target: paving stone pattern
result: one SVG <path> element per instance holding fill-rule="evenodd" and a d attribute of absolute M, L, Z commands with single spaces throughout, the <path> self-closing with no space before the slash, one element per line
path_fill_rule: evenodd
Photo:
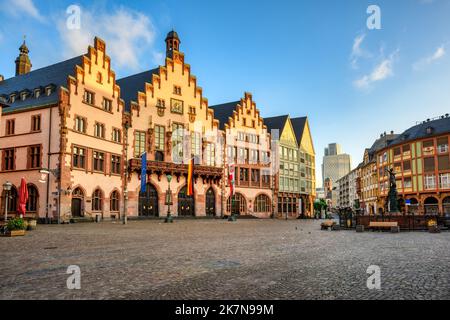
<path fill-rule="evenodd" d="M 38 229 L 18 238 L 0 238 L 0 299 L 450 299 L 450 232 L 431 234 L 424 232 L 404 232 L 393 234 L 386 232 L 320 231 L 320 221 L 239 220 L 233 223 L 223 220 L 179 220 L 172 224 L 154 221 L 132 221 L 126 226 L 116 223 L 83 223 L 68 225 L 39 225 Z M 81 290 L 67 290 L 66 281 L 69 276 L 66 272 L 69 265 L 78 265 L 81 270 Z M 378 265 L 381 269 L 381 290 L 369 290 L 366 285 L 369 265 Z"/>

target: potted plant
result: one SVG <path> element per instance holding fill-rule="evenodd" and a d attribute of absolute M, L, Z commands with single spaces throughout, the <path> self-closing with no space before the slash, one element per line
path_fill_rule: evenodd
<path fill-rule="evenodd" d="M 434 219 L 429 219 L 427 223 L 429 232 L 432 233 L 439 233 L 440 231 L 440 229 L 438 225 L 437 226 L 437 221 Z"/>
<path fill-rule="evenodd" d="M 21 218 L 15 218 L 13 219 L 8 221 L 7 225 L 7 229 L 6 236 L 11 237 L 20 236 L 24 236 L 25 234 L 25 224 L 23 219 Z"/>
<path fill-rule="evenodd" d="M 28 218 L 24 221 L 26 225 L 26 230 L 31 231 L 31 230 L 35 230 L 37 226 L 37 219 L 35 218 Z"/>

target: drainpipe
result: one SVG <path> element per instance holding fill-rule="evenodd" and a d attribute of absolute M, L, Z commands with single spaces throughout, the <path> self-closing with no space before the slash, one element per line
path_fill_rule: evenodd
<path fill-rule="evenodd" d="M 49 127 L 48 146 L 48 155 L 47 166 L 50 171 L 51 168 L 50 164 L 51 158 L 51 145 L 52 125 L 52 119 L 53 107 L 52 107 L 48 110 L 50 110 L 49 123 Z M 46 205 L 46 223 L 48 223 L 49 215 L 49 203 L 50 183 L 50 179 L 51 175 L 49 174 L 47 178 L 47 186 Z"/>
<path fill-rule="evenodd" d="M 124 164 L 125 162 L 124 169 L 125 169 L 124 176 L 125 181 L 124 182 L 124 189 L 123 194 L 124 198 L 123 205 L 123 215 L 122 220 L 124 225 L 128 224 L 127 223 L 127 216 L 128 196 L 128 156 L 127 158 L 128 150 L 128 132 L 129 124 L 125 123 L 124 127 L 125 131 L 124 138 L 125 149 Z"/>

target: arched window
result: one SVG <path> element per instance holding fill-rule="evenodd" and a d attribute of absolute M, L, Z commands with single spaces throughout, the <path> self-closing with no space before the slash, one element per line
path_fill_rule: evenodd
<path fill-rule="evenodd" d="M 432 197 L 429 197 L 425 199 L 424 204 L 424 210 L 425 214 L 433 215 L 438 214 L 438 201 L 436 198 Z"/>
<path fill-rule="evenodd" d="M 102 192 L 100 189 L 96 189 L 93 194 L 92 197 L 92 211 L 101 211 L 102 209 Z"/>
<path fill-rule="evenodd" d="M 443 212 L 446 216 L 449 215 L 450 215 L 450 196 L 445 198 L 444 198 L 442 202 L 443 206 Z"/>
<path fill-rule="evenodd" d="M 28 200 L 26 204 L 26 211 L 29 212 L 37 212 L 38 199 L 39 195 L 38 196 L 38 191 L 35 186 L 31 185 L 28 185 L 27 190 L 28 188 Z"/>
<path fill-rule="evenodd" d="M 117 212 L 119 211 L 119 194 L 116 190 L 112 192 L 110 198 L 110 211 Z"/>
<path fill-rule="evenodd" d="M 234 214 L 242 215 L 247 213 L 247 206 L 246 201 L 242 194 L 238 193 L 237 192 L 234 196 L 230 196 L 227 201 L 227 212 Z"/>
<path fill-rule="evenodd" d="M 255 198 L 255 212 L 261 213 L 262 212 L 270 212 L 270 200 L 268 196 L 263 194 L 260 195 Z"/>

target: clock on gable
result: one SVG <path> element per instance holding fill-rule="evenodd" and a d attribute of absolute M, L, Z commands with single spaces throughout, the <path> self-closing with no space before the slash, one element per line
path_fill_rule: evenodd
<path fill-rule="evenodd" d="M 183 101 L 175 99 L 171 99 L 171 112 L 174 113 L 183 114 Z"/>

